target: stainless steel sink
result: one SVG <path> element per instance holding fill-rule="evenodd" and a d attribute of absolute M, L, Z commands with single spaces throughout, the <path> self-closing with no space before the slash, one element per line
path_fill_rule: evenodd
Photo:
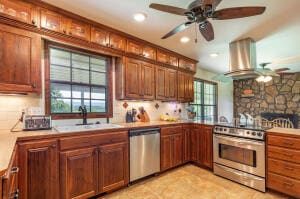
<path fill-rule="evenodd" d="M 68 132 L 86 131 L 95 130 L 111 129 L 116 128 L 123 128 L 123 126 L 115 124 L 93 124 L 91 125 L 78 125 L 66 126 L 62 126 L 54 127 L 57 131 L 61 133 Z"/>

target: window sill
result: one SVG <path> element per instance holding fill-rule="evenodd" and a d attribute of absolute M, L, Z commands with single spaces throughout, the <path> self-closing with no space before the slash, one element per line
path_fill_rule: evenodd
<path fill-rule="evenodd" d="M 52 120 L 65 119 L 82 119 L 82 117 L 80 113 L 75 113 L 71 114 L 51 114 L 51 118 Z M 108 118 L 106 117 L 112 118 L 112 114 L 96 113 L 88 113 L 87 116 L 87 118 Z"/>

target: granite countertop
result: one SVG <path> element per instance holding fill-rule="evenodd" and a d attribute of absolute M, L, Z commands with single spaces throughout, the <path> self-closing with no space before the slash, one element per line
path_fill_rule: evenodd
<path fill-rule="evenodd" d="M 300 129 L 283 128 L 277 127 L 275 127 L 273 128 L 265 131 L 269 134 L 276 133 L 278 133 L 283 134 L 296 136 L 300 138 Z"/>

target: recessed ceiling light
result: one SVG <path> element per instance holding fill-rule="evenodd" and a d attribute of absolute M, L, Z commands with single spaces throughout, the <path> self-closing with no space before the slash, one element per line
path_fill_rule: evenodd
<path fill-rule="evenodd" d="M 186 43 L 190 41 L 190 38 L 186 37 L 183 37 L 179 40 L 183 43 Z"/>
<path fill-rule="evenodd" d="M 212 57 L 216 57 L 220 54 L 216 53 L 211 53 L 210 56 Z"/>
<path fill-rule="evenodd" d="M 138 13 L 134 14 L 134 19 L 139 22 L 141 22 L 145 20 L 147 16 L 145 13 Z"/>

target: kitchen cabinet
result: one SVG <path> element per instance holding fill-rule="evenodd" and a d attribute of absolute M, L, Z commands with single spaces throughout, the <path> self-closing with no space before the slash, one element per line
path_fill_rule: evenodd
<path fill-rule="evenodd" d="M 178 84 L 177 82 L 178 90 L 178 101 L 187 102 L 193 102 L 194 100 L 194 79 L 193 74 L 186 73 L 184 72 L 178 71 L 177 74 Z"/>
<path fill-rule="evenodd" d="M 300 151 L 300 136 L 294 135 L 281 134 L 276 132 L 268 132 L 267 137 L 267 187 L 269 188 L 286 194 L 298 198 L 300 198 Z"/>
<path fill-rule="evenodd" d="M 213 142 L 212 137 L 213 137 L 212 133 L 213 129 L 213 126 L 206 125 L 202 125 L 202 130 L 200 134 L 200 164 L 208 168 L 212 169 L 213 167 Z"/>
<path fill-rule="evenodd" d="M 190 125 L 183 125 L 182 131 L 183 135 L 183 162 L 185 163 L 190 161 L 191 159 L 191 130 Z"/>
<path fill-rule="evenodd" d="M 90 36 L 91 34 L 90 29 L 90 25 L 86 23 L 76 20 L 69 18 L 71 19 L 66 19 L 67 21 L 67 34 L 70 36 L 81 39 L 88 41 L 90 41 Z"/>
<path fill-rule="evenodd" d="M 66 19 L 61 15 L 55 12 L 50 11 L 45 9 L 41 9 L 41 28 L 52 31 L 64 34 L 67 34 L 67 25 L 68 23 Z"/>
<path fill-rule="evenodd" d="M 25 199 L 41 198 L 46 199 L 54 199 L 59 198 L 58 194 L 59 186 L 58 174 L 59 172 L 58 168 L 59 164 L 58 157 L 57 140 L 43 140 L 41 141 L 35 141 L 29 142 L 19 143 L 19 167 L 20 165 L 19 179 L 20 183 L 19 184 L 20 193 L 19 194 L 20 198 Z"/>
<path fill-rule="evenodd" d="M 190 146 L 191 153 L 190 151 L 191 159 L 194 162 L 199 162 L 199 158 L 200 142 L 200 138 L 201 129 L 201 125 L 192 125 L 190 133 L 191 135 L 190 141 L 191 147 Z"/>
<path fill-rule="evenodd" d="M 180 58 L 179 61 L 178 67 L 189 71 L 196 72 L 196 64 L 190 61 Z"/>
<path fill-rule="evenodd" d="M 165 64 L 171 65 L 177 67 L 178 67 L 178 58 L 174 55 L 168 53 L 160 50 L 157 50 L 157 61 Z"/>
<path fill-rule="evenodd" d="M 3 193 L 2 195 L 0 190 L 0 198 L 7 199 L 14 198 L 18 198 L 19 191 L 18 186 L 18 175 L 19 171 L 18 162 L 18 157 L 17 146 L 15 146 L 9 165 L 7 170 L 5 174 L 0 181 L 0 185 L 2 185 L 0 189 L 1 191 L 3 187 Z"/>
<path fill-rule="evenodd" d="M 147 46 L 146 46 L 143 44 L 132 40 L 128 40 L 127 45 L 127 47 L 126 52 L 129 53 L 141 56 L 149 59 L 154 60 L 156 59 L 156 50 L 154 48 Z"/>
<path fill-rule="evenodd" d="M 10 0 L 0 0 L 0 15 L 11 19 L 35 26 L 39 25 L 38 24 L 38 12 L 37 8 L 33 5 L 22 1 Z"/>
<path fill-rule="evenodd" d="M 177 71 L 175 70 L 162 67 L 157 67 L 156 70 L 156 99 L 167 101 L 176 101 L 177 99 Z"/>
<path fill-rule="evenodd" d="M 32 92 L 41 93 L 41 76 L 40 72 L 41 62 L 41 37 L 37 34 L 26 31 L 8 26 L 0 24 L 0 53 L 1 57 L 0 70 L 0 91 L 10 93 L 25 93 Z"/>
<path fill-rule="evenodd" d="M 89 147 L 91 148 L 86 148 L 68 151 L 60 153 L 60 172 L 61 194 L 61 199 L 81 198 L 85 198 L 93 196 L 97 194 L 98 186 L 98 152 L 97 147 Z"/>
<path fill-rule="evenodd" d="M 116 95 L 118 99 L 144 99 L 151 100 L 155 99 L 155 66 L 149 63 L 140 61 L 135 59 L 126 58 L 121 64 L 117 64 L 116 69 Z"/>
<path fill-rule="evenodd" d="M 94 27 L 92 27 L 91 30 L 91 42 L 104 46 L 118 50 L 123 51 L 125 51 L 126 44 L 126 40 L 125 38 L 121 36 L 110 32 L 100 28 Z"/>
<path fill-rule="evenodd" d="M 183 143 L 182 126 L 176 126 L 174 127 L 162 127 L 161 130 L 161 170 L 163 171 L 177 166 L 183 163 Z"/>
<path fill-rule="evenodd" d="M 129 178 L 129 166 L 128 147 L 128 143 L 115 143 L 117 144 L 113 144 L 100 146 L 99 165 L 99 186 L 100 192 L 104 192 L 112 190 L 125 185 L 128 184 Z"/>

